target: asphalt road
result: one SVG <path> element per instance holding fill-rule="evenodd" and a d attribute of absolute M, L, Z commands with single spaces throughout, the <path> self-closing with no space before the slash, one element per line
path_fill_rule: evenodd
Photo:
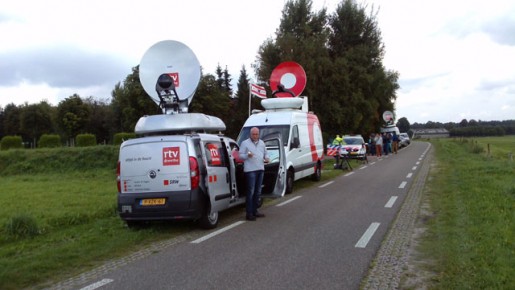
<path fill-rule="evenodd" d="M 309 189 L 297 190 L 261 210 L 267 216 L 256 221 L 245 221 L 243 210 L 241 216 L 224 218 L 222 213 L 220 226 L 212 231 L 195 231 L 191 234 L 143 250 L 125 259 L 121 259 L 52 287 L 56 289 L 255 289 L 358 289 L 396 216 L 422 163 L 429 147 L 429 143 L 416 142 L 400 150 L 399 154 L 381 158 L 369 157 L 369 162 L 329 182 L 321 182 Z"/>

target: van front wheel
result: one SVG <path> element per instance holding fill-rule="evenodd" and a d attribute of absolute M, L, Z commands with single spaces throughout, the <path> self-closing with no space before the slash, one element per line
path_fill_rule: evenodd
<path fill-rule="evenodd" d="M 317 163 L 315 170 L 315 171 L 312 176 L 312 179 L 315 181 L 320 181 L 321 179 L 321 163 Z"/>

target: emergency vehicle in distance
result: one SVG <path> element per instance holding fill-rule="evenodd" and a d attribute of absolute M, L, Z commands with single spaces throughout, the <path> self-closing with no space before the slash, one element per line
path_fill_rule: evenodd
<path fill-rule="evenodd" d="M 307 97 L 298 97 L 304 89 L 306 76 L 301 66 L 293 62 L 283 62 L 275 68 L 270 79 L 270 85 L 273 91 L 272 95 L 277 98 L 262 99 L 261 104 L 266 111 L 254 110 L 245 123 L 237 139 L 238 144 L 249 138 L 251 127 L 258 127 L 260 131 L 260 138 L 279 133 L 284 147 L 286 165 L 286 193 L 292 193 L 294 181 L 306 177 L 311 176 L 313 180 L 317 181 L 321 179 L 322 162 L 324 157 L 324 147 L 321 127 L 317 116 L 313 113 L 308 111 L 307 102 Z"/>
<path fill-rule="evenodd" d="M 245 203 L 245 184 L 242 163 L 239 159 L 237 142 L 221 134 L 226 128 L 224 122 L 216 117 L 198 113 L 188 113 L 188 106 L 200 81 L 201 67 L 194 53 L 182 42 L 167 40 L 155 44 L 147 50 L 140 63 L 140 80 L 145 91 L 162 109 L 163 114 L 141 117 L 134 128 L 138 138 L 124 141 L 120 147 L 117 174 L 118 195 L 117 204 L 118 214 L 130 227 L 145 222 L 159 220 L 196 220 L 204 229 L 217 227 L 220 211 Z M 268 152 L 273 157 L 266 166 L 261 197 L 280 197 L 284 195 L 286 178 L 284 148 L 278 135 L 271 135 L 264 139 Z"/>

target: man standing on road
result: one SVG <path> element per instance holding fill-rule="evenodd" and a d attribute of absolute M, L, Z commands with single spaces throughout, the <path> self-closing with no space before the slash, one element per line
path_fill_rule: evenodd
<path fill-rule="evenodd" d="M 239 154 L 240 158 L 244 161 L 244 171 L 247 184 L 246 203 L 246 220 L 255 221 L 257 217 L 264 217 L 265 215 L 257 211 L 260 194 L 263 180 L 264 170 L 264 164 L 269 162 L 269 157 L 266 148 L 265 143 L 259 139 L 259 128 L 253 127 L 250 131 L 250 137 L 242 142 L 240 147 Z"/>

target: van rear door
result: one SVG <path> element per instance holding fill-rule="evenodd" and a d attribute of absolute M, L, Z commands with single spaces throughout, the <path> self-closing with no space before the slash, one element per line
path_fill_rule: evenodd
<path fill-rule="evenodd" d="M 280 134 L 274 134 L 276 133 L 263 137 L 270 160 L 269 164 L 265 164 L 265 169 L 261 196 L 264 197 L 275 198 L 284 196 L 286 189 L 286 168 L 285 151 Z"/>
<path fill-rule="evenodd" d="M 120 181 L 121 183 L 121 193 L 136 193 L 159 192 L 181 191 L 190 190 L 191 186 L 189 167 L 188 147 L 184 141 L 174 140 L 163 140 L 156 138 L 146 138 L 142 139 L 135 139 L 124 142 L 121 147 L 119 156 L 121 171 Z"/>

